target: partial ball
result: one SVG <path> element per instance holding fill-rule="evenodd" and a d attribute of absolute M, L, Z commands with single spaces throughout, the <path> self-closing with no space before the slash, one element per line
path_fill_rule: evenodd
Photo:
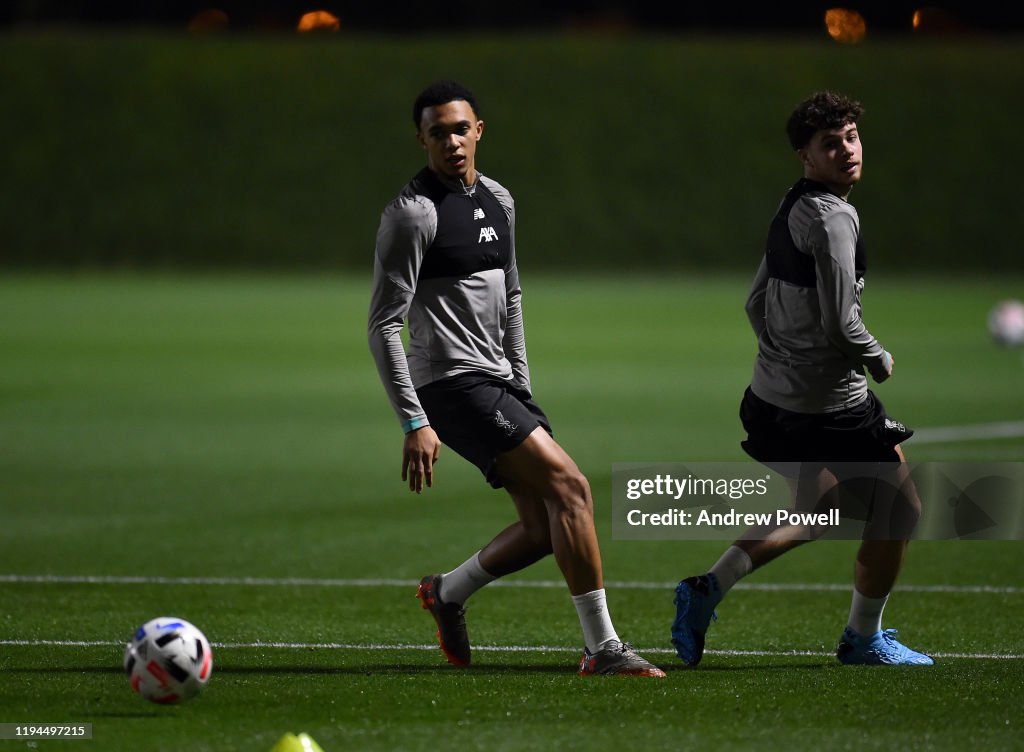
<path fill-rule="evenodd" d="M 1024 303 L 1012 299 L 999 302 L 991 311 L 988 318 L 988 328 L 991 335 L 996 342 L 1001 345 L 1011 347 L 1024 345 Z"/>
<path fill-rule="evenodd" d="M 155 703 L 173 704 L 196 696 L 207 683 L 213 668 L 212 653 L 209 642 L 200 630 L 187 621 L 174 617 L 161 617 L 147 622 L 138 628 L 125 648 L 124 667 L 133 690 L 144 698 Z"/>

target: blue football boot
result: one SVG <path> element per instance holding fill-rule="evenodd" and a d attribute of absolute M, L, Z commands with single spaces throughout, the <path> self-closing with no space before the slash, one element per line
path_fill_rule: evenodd
<path fill-rule="evenodd" d="M 846 626 L 837 648 L 837 657 L 840 662 L 847 665 L 912 665 L 929 666 L 934 664 L 934 660 L 925 654 L 914 651 L 895 639 L 898 630 L 890 629 L 880 631 L 868 637 L 862 636 Z"/>
<path fill-rule="evenodd" d="M 718 619 L 714 609 L 723 597 L 716 576 L 710 573 L 688 578 L 678 584 L 674 601 L 676 608 L 676 616 L 671 629 L 672 641 L 676 648 L 677 655 L 688 666 L 696 666 L 701 660 L 704 650 L 706 632 L 711 621 Z"/>

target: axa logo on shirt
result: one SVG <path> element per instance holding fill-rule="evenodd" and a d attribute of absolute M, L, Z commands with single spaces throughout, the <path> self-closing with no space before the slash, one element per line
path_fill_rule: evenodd
<path fill-rule="evenodd" d="M 473 220 L 480 220 L 485 218 L 485 214 L 483 208 L 475 208 L 473 212 Z"/>
<path fill-rule="evenodd" d="M 479 232 L 478 243 L 489 242 L 499 239 L 497 233 L 493 227 L 482 227 Z"/>

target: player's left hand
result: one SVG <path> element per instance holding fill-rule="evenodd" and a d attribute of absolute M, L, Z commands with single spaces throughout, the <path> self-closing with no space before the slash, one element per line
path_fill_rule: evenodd
<path fill-rule="evenodd" d="M 875 368 L 871 370 L 871 375 L 877 383 L 882 383 L 892 375 L 894 366 L 894 359 L 891 353 L 883 350 L 881 369 Z"/>

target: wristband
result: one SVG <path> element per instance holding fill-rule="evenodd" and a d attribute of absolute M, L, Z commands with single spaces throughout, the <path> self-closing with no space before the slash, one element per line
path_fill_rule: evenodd
<path fill-rule="evenodd" d="M 428 420 L 424 417 L 418 417 L 403 422 L 402 427 L 404 433 L 408 433 L 419 428 L 429 425 Z"/>

